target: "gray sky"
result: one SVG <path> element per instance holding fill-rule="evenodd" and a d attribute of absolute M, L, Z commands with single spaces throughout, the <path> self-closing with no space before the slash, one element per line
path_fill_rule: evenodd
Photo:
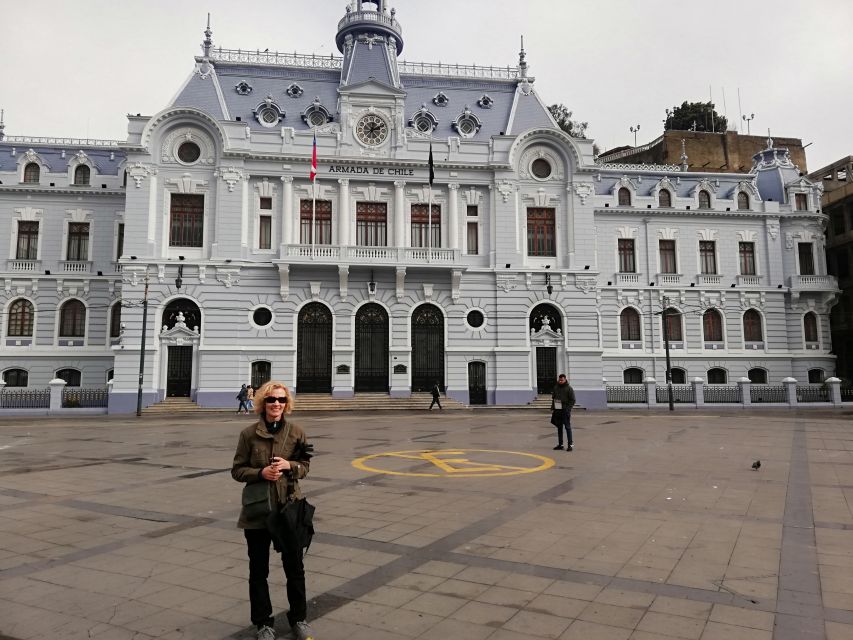
<path fill-rule="evenodd" d="M 506 66 L 517 64 L 520 34 L 524 34 L 528 60 L 540 96 L 547 104 L 561 102 L 589 124 L 588 134 L 604 149 L 634 142 L 628 127 L 640 125 L 638 145 L 652 140 L 663 131 L 664 108 L 687 101 L 708 100 L 711 90 L 718 109 L 746 133 L 740 113 L 754 113 L 751 132 L 802 138 L 811 171 L 853 153 L 853 83 L 851 79 L 853 4 L 850 0 L 718 0 L 714 2 L 687 0 L 555 0 L 439 2 L 391 0 L 403 29 L 405 60 Z M 334 44 L 337 22 L 344 14 L 345 0 L 276 0 L 257 4 L 226 1 L 148 0 L 142 4 L 110 0 L 40 0 L 36 2 L 4 2 L 0 58 L 3 62 L 0 108 L 6 109 L 6 134 L 125 139 L 127 113 L 153 114 L 165 107 L 192 70 L 209 10 L 216 47 L 339 54 Z"/>

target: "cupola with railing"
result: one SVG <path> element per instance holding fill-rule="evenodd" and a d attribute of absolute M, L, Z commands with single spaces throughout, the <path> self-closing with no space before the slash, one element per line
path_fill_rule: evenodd
<path fill-rule="evenodd" d="M 339 51 L 344 52 L 347 36 L 354 38 L 361 36 L 382 35 L 395 44 L 398 56 L 403 50 L 402 28 L 395 17 L 396 11 L 387 7 L 387 0 L 353 0 L 346 6 L 346 15 L 339 21 L 336 43 Z"/>

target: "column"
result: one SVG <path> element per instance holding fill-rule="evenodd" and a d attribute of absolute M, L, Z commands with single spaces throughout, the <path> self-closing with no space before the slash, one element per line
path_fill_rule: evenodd
<path fill-rule="evenodd" d="M 342 178 L 338 180 L 340 186 L 339 193 L 338 218 L 338 244 L 342 246 L 347 246 L 351 244 L 350 224 L 351 220 L 350 207 L 349 178 Z"/>
<path fill-rule="evenodd" d="M 742 405 L 745 407 L 751 406 L 751 381 L 746 377 L 741 377 L 737 383 L 740 390 L 741 400 Z"/>
<path fill-rule="evenodd" d="M 449 195 L 449 209 L 448 238 L 449 248 L 454 250 L 459 248 L 459 244 L 458 237 L 459 233 L 458 208 L 458 190 L 460 185 L 457 183 L 448 183 Z"/>
<path fill-rule="evenodd" d="M 797 380 L 791 377 L 785 377 L 782 381 L 786 394 L 786 399 L 789 406 L 794 407 L 798 405 L 797 394 Z"/>
<path fill-rule="evenodd" d="M 644 383 L 646 389 L 647 401 L 647 405 L 651 407 L 657 405 L 656 393 L 657 387 L 657 383 L 655 378 L 651 377 L 645 378 Z"/>
<path fill-rule="evenodd" d="M 49 413 L 57 412 L 62 409 L 63 391 L 66 385 L 65 381 L 59 378 L 56 378 L 49 381 L 50 395 Z"/>
<path fill-rule="evenodd" d="M 394 218 L 395 222 L 394 245 L 399 248 L 406 246 L 405 231 L 405 195 L 404 190 L 406 185 L 405 181 L 395 181 L 395 193 Z"/>
<path fill-rule="evenodd" d="M 285 245 L 295 244 L 293 237 L 293 225 L 292 221 L 293 213 L 293 178 L 289 176 L 284 176 L 280 178 L 283 183 L 282 208 L 282 215 L 281 226 L 283 235 L 282 242 Z"/>
<path fill-rule="evenodd" d="M 829 401 L 835 406 L 842 407 L 841 388 L 841 380 L 835 377 L 831 377 L 825 380 L 825 383 L 829 390 Z"/>
<path fill-rule="evenodd" d="M 694 402 L 696 407 L 699 408 L 704 406 L 704 380 L 700 377 L 695 377 L 691 382 L 693 387 L 694 395 Z"/>

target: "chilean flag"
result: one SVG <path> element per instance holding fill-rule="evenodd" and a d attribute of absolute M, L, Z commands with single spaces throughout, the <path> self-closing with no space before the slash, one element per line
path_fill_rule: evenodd
<path fill-rule="evenodd" d="M 310 172 L 310 179 L 312 182 L 315 180 L 317 173 L 317 152 L 316 133 L 314 133 L 313 139 L 312 158 Z"/>

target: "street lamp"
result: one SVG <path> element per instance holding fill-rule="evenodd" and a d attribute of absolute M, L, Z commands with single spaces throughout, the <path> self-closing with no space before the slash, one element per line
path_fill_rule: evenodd
<path fill-rule="evenodd" d="M 668 402 L 670 411 L 674 411 L 674 402 L 672 385 L 670 352 L 668 319 L 669 301 L 669 297 L 663 297 L 663 310 L 655 315 L 661 315 L 663 326 L 663 334 L 666 358 L 666 371 L 665 376 L 668 389 Z"/>
<path fill-rule="evenodd" d="M 747 123 L 748 131 L 748 135 L 750 135 L 750 121 L 754 119 L 755 115 L 754 113 L 751 113 L 748 118 L 746 115 L 742 115 L 742 119 Z"/>
<path fill-rule="evenodd" d="M 634 145 L 636 148 L 637 140 L 637 133 L 640 129 L 640 124 L 637 124 L 635 129 L 633 126 L 629 127 L 630 132 L 634 134 Z"/>
<path fill-rule="evenodd" d="M 142 409 L 143 379 L 144 373 L 146 336 L 147 326 L 147 311 L 148 305 L 149 277 L 146 269 L 143 305 L 143 309 L 142 330 L 140 352 L 140 358 L 138 380 L 137 408 L 136 415 L 141 417 Z"/>

